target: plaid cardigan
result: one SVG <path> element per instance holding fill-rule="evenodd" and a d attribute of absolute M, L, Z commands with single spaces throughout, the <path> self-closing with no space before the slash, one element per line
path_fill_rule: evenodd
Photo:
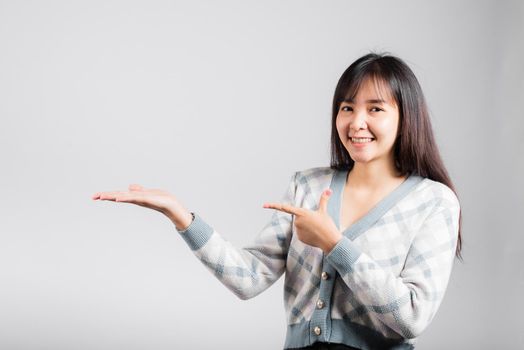
<path fill-rule="evenodd" d="M 274 210 L 271 219 L 248 246 L 237 248 L 226 240 L 197 214 L 188 228 L 179 232 L 197 257 L 222 283 L 241 299 L 252 298 L 268 288 L 285 272 L 284 296 L 287 319 L 287 330 L 284 348 L 289 349 L 307 346 L 317 341 L 344 344 L 362 349 L 413 349 L 417 338 L 432 320 L 443 298 L 453 265 L 458 234 L 459 202 L 453 191 L 442 183 L 411 174 L 405 181 L 383 199 L 363 217 L 343 231 L 343 237 L 328 255 L 320 249 L 304 244 L 294 235 L 293 215 Z M 339 216 L 342 196 L 348 173 L 323 166 L 295 172 L 281 202 L 313 210 L 317 210 L 321 192 L 329 187 L 333 192 L 328 203 L 328 212 L 340 230 Z"/>

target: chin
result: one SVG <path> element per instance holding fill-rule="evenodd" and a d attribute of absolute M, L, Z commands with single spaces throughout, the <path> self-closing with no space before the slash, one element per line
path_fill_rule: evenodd
<path fill-rule="evenodd" d="M 362 157 L 352 157 L 350 154 L 351 159 L 356 163 L 360 163 L 364 164 L 368 163 L 373 159 Z"/>

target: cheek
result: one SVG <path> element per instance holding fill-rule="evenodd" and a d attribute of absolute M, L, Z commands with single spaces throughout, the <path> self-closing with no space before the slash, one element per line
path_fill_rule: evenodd
<path fill-rule="evenodd" d="M 383 137 L 387 136 L 385 137 L 395 138 L 397 133 L 398 126 L 398 122 L 394 120 L 389 119 L 385 119 L 373 125 L 375 126 L 374 127 L 375 132 L 380 133 Z"/>
<path fill-rule="evenodd" d="M 347 123 L 344 123 L 343 119 L 338 117 L 336 119 L 336 127 L 339 134 L 343 134 L 345 132 L 346 126 Z"/>

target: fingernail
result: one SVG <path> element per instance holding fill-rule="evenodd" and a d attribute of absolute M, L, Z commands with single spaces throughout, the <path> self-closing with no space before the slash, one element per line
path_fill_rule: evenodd
<path fill-rule="evenodd" d="M 332 194 L 332 190 L 331 189 L 327 189 L 325 192 L 326 195 L 331 195 Z"/>

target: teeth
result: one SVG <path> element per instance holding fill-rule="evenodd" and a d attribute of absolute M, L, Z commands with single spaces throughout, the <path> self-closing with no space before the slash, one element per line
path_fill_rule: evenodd
<path fill-rule="evenodd" d="M 370 142 L 374 139 L 370 138 L 352 138 L 350 139 L 354 142 L 361 143 Z"/>

